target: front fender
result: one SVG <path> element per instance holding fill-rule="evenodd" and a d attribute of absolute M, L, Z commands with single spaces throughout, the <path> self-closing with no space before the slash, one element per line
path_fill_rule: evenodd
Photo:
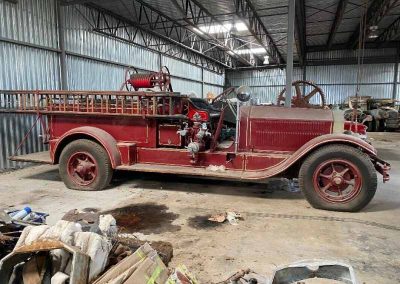
<path fill-rule="evenodd" d="M 305 154 L 323 145 L 328 144 L 345 144 L 361 148 L 364 152 L 373 157 L 377 157 L 377 152 L 375 148 L 370 144 L 363 140 L 357 137 L 351 135 L 345 134 L 326 134 L 328 135 L 323 135 L 315 138 L 311 140 L 305 144 L 293 154 L 296 156 L 302 157 Z"/>
<path fill-rule="evenodd" d="M 54 149 L 51 153 L 52 159 L 55 162 L 60 154 L 64 146 L 68 143 L 74 140 L 87 138 L 89 137 L 97 142 L 102 145 L 107 152 L 109 156 L 112 166 L 114 169 L 120 165 L 121 165 L 121 158 L 120 153 L 117 146 L 117 141 L 107 132 L 99 128 L 87 126 L 83 126 L 69 130 L 60 137 L 55 144 Z"/>
<path fill-rule="evenodd" d="M 309 141 L 296 151 L 288 158 L 275 166 L 263 170 L 253 171 L 247 171 L 243 173 L 242 178 L 245 179 L 258 179 L 267 178 L 279 175 L 288 169 L 297 162 L 308 155 L 310 153 L 322 146 L 326 145 L 335 144 L 342 144 L 349 145 L 355 147 L 361 148 L 363 152 L 367 153 L 374 161 L 377 157 L 377 152 L 375 148 L 371 145 L 363 140 L 357 137 L 345 134 L 327 134 L 315 138 Z"/>

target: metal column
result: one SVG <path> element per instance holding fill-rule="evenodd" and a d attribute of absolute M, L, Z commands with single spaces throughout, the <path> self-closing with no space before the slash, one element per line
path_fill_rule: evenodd
<path fill-rule="evenodd" d="M 396 100 L 397 95 L 398 77 L 399 72 L 400 56 L 400 45 L 397 49 L 396 60 L 394 72 L 394 77 L 393 88 L 392 99 L 395 100 Z"/>
<path fill-rule="evenodd" d="M 287 49 L 286 72 L 286 90 L 285 107 L 291 107 L 292 90 L 293 72 L 293 62 L 294 40 L 294 34 L 295 12 L 295 0 L 288 0 L 289 11 L 288 12 L 288 19 L 287 42 Z"/>
<path fill-rule="evenodd" d="M 64 90 L 68 90 L 67 74 L 66 63 L 66 55 L 64 37 L 64 16 L 61 10 L 60 0 L 56 0 L 56 13 L 57 19 L 58 35 L 60 54 L 60 65 L 61 85 L 61 89 Z"/>

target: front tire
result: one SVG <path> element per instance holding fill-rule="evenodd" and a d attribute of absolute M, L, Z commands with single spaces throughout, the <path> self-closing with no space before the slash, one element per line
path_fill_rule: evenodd
<path fill-rule="evenodd" d="M 360 210 L 366 206 L 371 200 L 375 194 L 377 187 L 377 177 L 375 169 L 369 157 L 358 149 L 347 145 L 329 145 L 319 149 L 308 157 L 303 163 L 300 169 L 299 176 L 299 185 L 309 203 L 315 208 L 334 211 L 340 211 L 355 212 Z"/>
<path fill-rule="evenodd" d="M 76 190 L 91 191 L 102 190 L 108 186 L 112 178 L 113 171 L 110 160 L 106 151 L 101 145 L 93 141 L 85 139 L 79 139 L 68 144 L 63 150 L 60 157 L 59 170 L 60 175 L 63 181 L 68 188 Z"/>

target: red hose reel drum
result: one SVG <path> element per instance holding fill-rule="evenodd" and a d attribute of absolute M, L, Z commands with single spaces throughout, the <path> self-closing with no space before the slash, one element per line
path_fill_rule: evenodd
<path fill-rule="evenodd" d="M 154 88 L 158 86 L 161 91 L 166 91 L 173 92 L 170 78 L 170 74 L 168 69 L 165 65 L 159 72 L 155 72 L 144 74 L 137 73 L 137 71 L 135 68 L 136 73 L 132 72 L 129 68 L 126 73 L 126 77 L 130 76 L 126 80 L 125 85 L 128 91 L 132 91 L 133 88 L 136 92 L 140 89 L 150 89 Z"/>

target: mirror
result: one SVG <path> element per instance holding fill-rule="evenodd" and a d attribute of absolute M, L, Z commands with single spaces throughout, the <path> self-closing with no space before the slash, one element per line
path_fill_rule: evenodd
<path fill-rule="evenodd" d="M 238 100 L 242 102 L 247 102 L 251 97 L 251 89 L 247 86 L 240 86 L 236 91 L 236 95 Z"/>

